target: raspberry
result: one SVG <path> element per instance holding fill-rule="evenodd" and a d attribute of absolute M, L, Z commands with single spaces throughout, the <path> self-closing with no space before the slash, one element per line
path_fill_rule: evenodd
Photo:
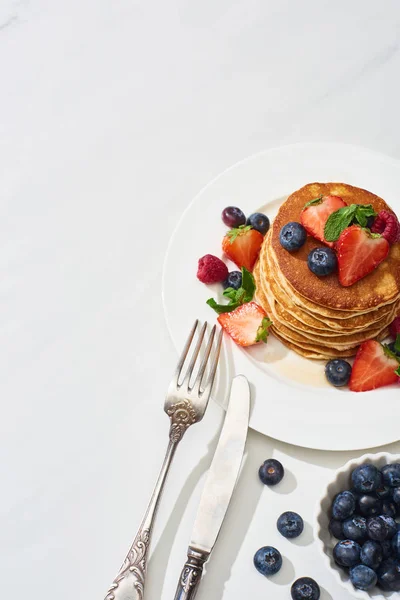
<path fill-rule="evenodd" d="M 227 278 L 228 274 L 228 268 L 218 257 L 208 254 L 199 259 L 198 264 L 197 278 L 202 282 L 206 284 L 221 282 Z"/>
<path fill-rule="evenodd" d="M 395 339 L 398 334 L 400 334 L 400 316 L 397 316 L 391 324 L 389 330 L 390 328 L 390 335 Z"/>
<path fill-rule="evenodd" d="M 374 233 L 379 233 L 391 244 L 392 244 L 399 240 L 400 228 L 399 222 L 396 215 L 385 210 L 379 212 L 372 225 L 371 230 Z"/>

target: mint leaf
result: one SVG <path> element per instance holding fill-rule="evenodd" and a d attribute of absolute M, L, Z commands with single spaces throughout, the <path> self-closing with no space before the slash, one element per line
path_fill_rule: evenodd
<path fill-rule="evenodd" d="M 268 317 L 264 317 L 262 320 L 261 324 L 257 331 L 256 340 L 254 341 L 258 342 L 262 341 L 267 344 L 268 338 L 267 340 L 269 333 L 269 328 L 272 324 L 272 322 Z"/>
<path fill-rule="evenodd" d="M 226 312 L 230 312 L 239 306 L 252 300 L 256 289 L 255 281 L 253 275 L 243 266 L 241 270 L 242 274 L 242 286 L 237 290 L 229 286 L 223 293 L 223 296 L 230 299 L 228 304 L 219 304 L 211 297 L 206 303 L 219 314 Z"/>
<path fill-rule="evenodd" d="M 400 334 L 397 334 L 396 339 L 394 345 L 395 352 L 400 353 Z"/>
<path fill-rule="evenodd" d="M 357 221 L 361 226 L 365 228 L 367 226 L 368 218 L 372 216 L 376 216 L 377 213 L 373 209 L 372 205 L 355 205 L 357 206 L 355 214 L 355 221 Z"/>
<path fill-rule="evenodd" d="M 230 230 L 226 233 L 226 236 L 230 239 L 230 243 L 233 243 L 238 236 L 244 233 L 245 233 L 251 229 L 251 226 L 242 225 L 237 228 L 234 228 Z"/>
<path fill-rule="evenodd" d="M 323 196 L 321 195 L 309 201 L 304 205 L 303 210 L 308 207 L 311 206 L 320 204 L 322 201 Z"/>
<path fill-rule="evenodd" d="M 400 364 L 400 357 L 398 356 L 390 349 L 388 344 L 383 344 L 383 348 L 385 355 L 389 357 L 390 358 L 397 360 Z"/>
<path fill-rule="evenodd" d="M 218 314 L 220 314 L 233 311 L 234 310 L 240 306 L 240 304 L 235 302 L 223 305 L 222 304 L 218 304 L 213 298 L 209 298 L 206 302 L 209 306 L 215 310 Z"/>
<path fill-rule="evenodd" d="M 395 373 L 400 377 L 400 365 L 399 367 L 396 371 L 395 369 Z"/>
<path fill-rule="evenodd" d="M 336 241 L 339 237 L 342 231 L 349 226 L 353 219 L 355 215 L 358 206 L 354 204 L 349 206 L 344 207 L 332 213 L 328 218 L 325 224 L 324 231 L 324 236 L 327 241 Z"/>

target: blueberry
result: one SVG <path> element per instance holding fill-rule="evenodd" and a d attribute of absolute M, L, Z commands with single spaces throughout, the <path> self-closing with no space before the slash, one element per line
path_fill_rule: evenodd
<path fill-rule="evenodd" d="M 315 275 L 320 276 L 325 276 L 329 275 L 334 272 L 337 268 L 337 260 L 335 252 L 331 249 L 327 247 L 319 247 L 321 248 L 316 248 L 311 251 L 308 256 L 307 263 L 309 268 Z"/>
<path fill-rule="evenodd" d="M 367 591 L 372 589 L 376 585 L 377 581 L 377 576 L 374 570 L 367 566 L 363 565 L 357 565 L 350 569 L 350 579 L 354 587 L 361 590 Z"/>
<path fill-rule="evenodd" d="M 376 491 L 377 496 L 383 500 L 389 499 L 389 501 L 392 497 L 392 489 L 387 486 L 380 486 Z M 400 500 L 400 495 L 399 498 Z"/>
<path fill-rule="evenodd" d="M 338 494 L 335 498 L 332 505 L 332 515 L 334 519 L 344 520 L 350 517 L 354 513 L 356 504 L 356 500 L 353 494 L 349 491 L 345 491 Z"/>
<path fill-rule="evenodd" d="M 400 562 L 389 558 L 381 564 L 378 570 L 378 582 L 381 587 L 385 590 L 390 591 L 400 591 Z"/>
<path fill-rule="evenodd" d="M 392 539 L 391 546 L 392 544 L 392 552 L 394 556 L 398 559 L 400 559 L 400 531 L 397 531 Z"/>
<path fill-rule="evenodd" d="M 267 216 L 262 213 L 252 213 L 248 218 L 245 225 L 250 225 L 254 229 L 258 231 L 263 235 L 265 235 L 269 229 L 270 225 L 270 222 Z"/>
<path fill-rule="evenodd" d="M 380 543 L 380 544 L 382 548 L 383 556 L 383 558 L 384 560 L 392 556 L 392 543 L 390 540 L 386 540 Z"/>
<path fill-rule="evenodd" d="M 373 516 L 378 515 L 382 513 L 382 507 L 383 503 L 381 499 L 377 495 L 373 494 L 364 494 L 366 495 L 359 496 L 357 500 L 357 504 L 358 510 L 362 516 Z"/>
<path fill-rule="evenodd" d="M 319 600 L 320 596 L 320 589 L 316 581 L 309 577 L 303 577 L 296 580 L 292 585 L 291 590 L 291 594 L 292 600 Z"/>
<path fill-rule="evenodd" d="M 371 216 L 367 218 L 367 222 L 366 227 L 370 230 L 374 222 L 375 218 L 375 216 Z M 355 224 L 358 224 L 358 221 L 354 221 Z"/>
<path fill-rule="evenodd" d="M 364 542 L 367 538 L 367 524 L 366 518 L 361 516 L 352 516 L 352 517 L 343 522 L 343 532 L 346 539 L 350 539 L 359 543 Z"/>
<path fill-rule="evenodd" d="M 376 570 L 384 559 L 384 554 L 382 544 L 376 541 L 368 540 L 364 544 L 361 549 L 360 558 L 362 563 L 372 569 Z"/>
<path fill-rule="evenodd" d="M 262 482 L 266 485 L 273 486 L 279 483 L 283 479 L 284 475 L 284 469 L 282 464 L 278 460 L 272 459 L 267 459 L 259 469 L 259 477 Z"/>
<path fill-rule="evenodd" d="M 383 467 L 381 471 L 382 472 L 384 484 L 392 488 L 400 487 L 400 463 L 393 463 L 395 464 L 390 464 Z"/>
<path fill-rule="evenodd" d="M 349 381 L 351 374 L 352 368 L 350 364 L 346 361 L 342 359 L 331 359 L 326 365 L 325 370 L 325 374 L 327 379 L 333 386 L 337 387 L 341 387 L 347 385 Z"/>
<path fill-rule="evenodd" d="M 246 223 L 246 218 L 244 214 L 240 208 L 233 206 L 227 206 L 222 212 L 221 216 L 224 224 L 231 228 L 236 228 Z"/>
<path fill-rule="evenodd" d="M 335 562 L 340 566 L 349 567 L 356 565 L 360 562 L 360 557 L 361 549 L 360 545 L 356 542 L 352 540 L 344 540 L 337 543 L 333 550 L 333 554 Z"/>
<path fill-rule="evenodd" d="M 383 502 L 382 509 L 382 514 L 393 518 L 396 516 L 397 510 L 396 506 L 393 501 L 388 500 L 384 500 Z"/>
<path fill-rule="evenodd" d="M 387 527 L 388 530 L 387 539 L 390 539 L 396 534 L 397 530 L 397 524 L 393 517 L 390 516 L 386 514 L 381 514 L 380 517 L 385 523 Z"/>
<path fill-rule="evenodd" d="M 384 519 L 380 517 L 372 517 L 368 518 L 367 523 L 367 527 L 368 537 L 372 540 L 381 542 L 388 539 L 389 528 Z"/>
<path fill-rule="evenodd" d="M 228 275 L 227 279 L 222 283 L 224 289 L 226 289 L 230 287 L 236 290 L 240 288 L 242 284 L 242 273 L 239 271 L 233 271 L 228 274 Z"/>
<path fill-rule="evenodd" d="M 253 562 L 256 568 L 259 572 L 265 576 L 272 575 L 276 573 L 281 569 L 282 563 L 282 557 L 280 553 L 276 548 L 270 546 L 266 546 L 259 549 L 254 556 Z"/>
<path fill-rule="evenodd" d="M 283 248 L 290 252 L 296 251 L 301 248 L 304 244 L 307 237 L 307 233 L 304 227 L 300 223 L 296 222 L 290 222 L 283 226 L 280 232 L 280 243 Z"/>
<path fill-rule="evenodd" d="M 375 491 L 381 486 L 382 482 L 382 476 L 378 469 L 374 465 L 370 464 L 364 464 L 359 466 L 354 469 L 351 475 L 352 482 L 356 490 L 362 493 L 370 493 Z"/>
<path fill-rule="evenodd" d="M 345 537 L 343 531 L 343 525 L 341 521 L 335 519 L 331 519 L 329 525 L 329 530 L 332 536 L 334 536 L 336 539 L 341 540 L 345 539 Z"/>
<path fill-rule="evenodd" d="M 392 497 L 393 501 L 397 504 L 400 504 L 400 487 L 397 487 L 392 490 Z"/>
<path fill-rule="evenodd" d="M 277 527 L 282 536 L 289 539 L 298 537 L 302 532 L 304 527 L 304 523 L 302 517 L 295 512 L 287 511 L 280 515 L 277 521 Z"/>

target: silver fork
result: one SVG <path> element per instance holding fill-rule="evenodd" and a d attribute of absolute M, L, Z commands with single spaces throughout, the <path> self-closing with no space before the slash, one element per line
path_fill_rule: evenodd
<path fill-rule="evenodd" d="M 216 325 L 212 328 L 200 366 L 194 383 L 190 385 L 193 373 L 203 342 L 207 326 L 207 321 L 202 327 L 189 364 L 181 383 L 181 374 L 198 326 L 198 321 L 196 320 L 184 348 L 168 390 L 164 406 L 165 411 L 170 419 L 169 442 L 163 464 L 156 484 L 144 517 L 130 549 L 119 571 L 106 595 L 105 600 L 142 600 L 144 592 L 146 568 L 152 530 L 158 506 L 169 469 L 177 447 L 183 436 L 188 428 L 202 419 L 207 407 L 217 368 L 222 339 L 222 329 L 218 336 L 213 358 L 209 361 L 216 332 Z M 210 361 L 210 372 L 207 382 L 202 387 L 205 371 Z"/>

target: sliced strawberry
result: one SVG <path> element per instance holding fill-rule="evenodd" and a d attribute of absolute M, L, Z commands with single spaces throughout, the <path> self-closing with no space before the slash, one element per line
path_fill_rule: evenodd
<path fill-rule="evenodd" d="M 333 248 L 335 243 L 326 241 L 324 235 L 324 227 L 329 216 L 334 212 L 346 206 L 346 204 L 339 196 L 324 196 L 313 201 L 312 200 L 310 205 L 304 208 L 301 214 L 301 222 L 309 234 L 320 241 Z"/>
<path fill-rule="evenodd" d="M 352 391 L 359 392 L 371 390 L 397 382 L 399 378 L 395 372 L 399 367 L 398 361 L 378 342 L 374 340 L 369 340 L 361 344 L 356 355 L 353 366 L 349 386 Z"/>
<path fill-rule="evenodd" d="M 239 267 L 245 267 L 248 271 L 252 270 L 257 259 L 264 238 L 260 232 L 248 226 L 243 226 L 238 228 L 230 230 L 223 239 L 222 248 L 228 257 Z"/>
<path fill-rule="evenodd" d="M 254 302 L 250 302 L 240 306 L 233 311 L 224 313 L 218 316 L 218 321 L 223 328 L 239 346 L 249 346 L 262 341 L 267 342 L 268 328 L 272 323 L 268 318 L 264 310 Z"/>
<path fill-rule="evenodd" d="M 378 234 L 370 234 L 364 229 L 357 225 L 353 225 L 345 229 L 341 234 L 337 242 L 336 248 L 338 257 L 339 279 L 342 286 L 350 286 L 373 271 L 387 256 L 390 248 L 388 241 Z"/>

